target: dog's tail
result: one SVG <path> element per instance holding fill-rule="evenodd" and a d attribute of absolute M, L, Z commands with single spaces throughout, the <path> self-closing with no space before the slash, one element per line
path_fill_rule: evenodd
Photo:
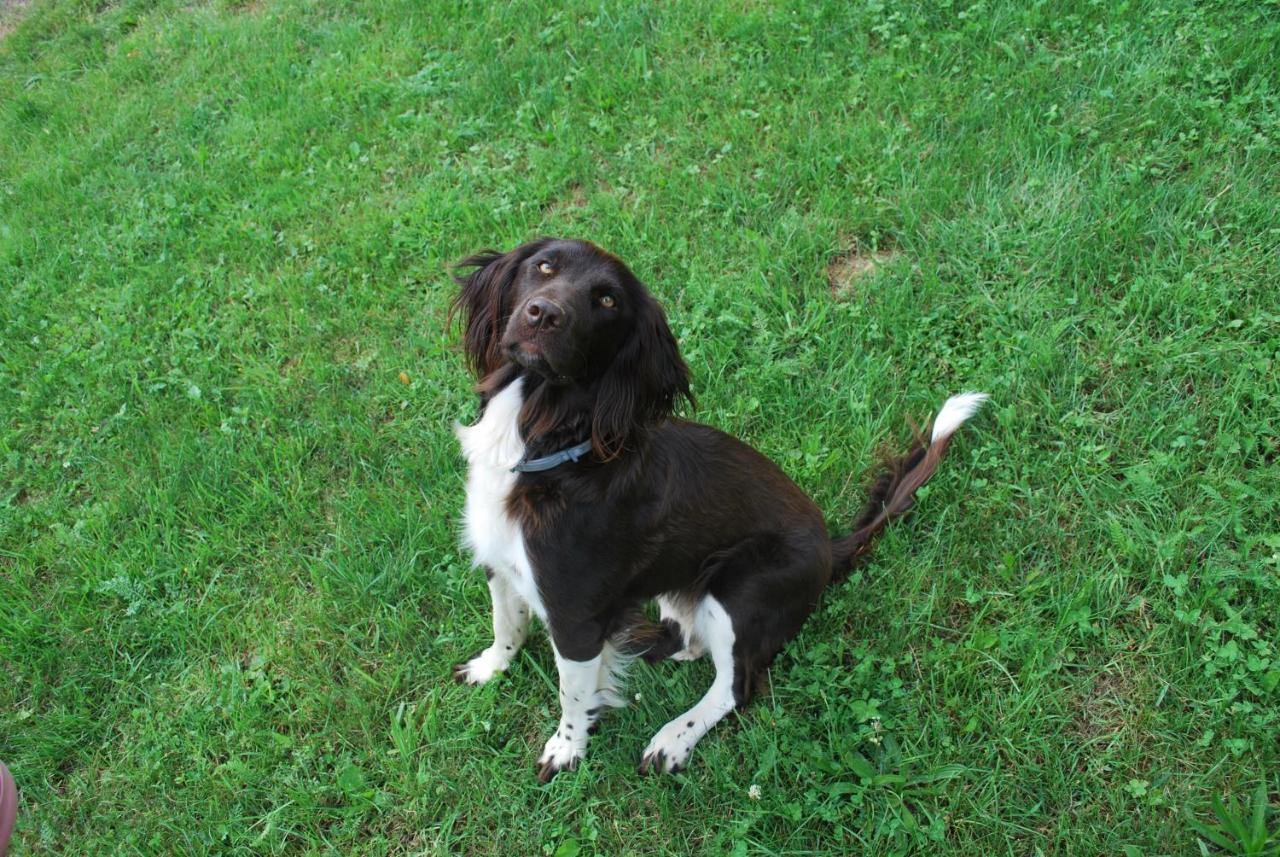
<path fill-rule="evenodd" d="M 915 493 L 934 474 L 956 430 L 974 414 L 988 398 L 986 393 L 970 392 L 956 395 L 946 401 L 934 421 L 929 443 L 917 442 L 908 453 L 892 461 L 884 473 L 879 476 L 871 489 L 869 499 L 854 524 L 851 534 L 833 540 L 833 579 L 840 580 L 860 561 L 868 555 L 875 539 L 890 521 L 906 513 L 913 506 Z"/>

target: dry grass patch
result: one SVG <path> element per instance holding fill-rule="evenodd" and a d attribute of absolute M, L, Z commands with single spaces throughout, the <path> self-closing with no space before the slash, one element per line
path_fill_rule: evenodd
<path fill-rule="evenodd" d="M 543 218 L 550 219 L 565 217 L 571 212 L 585 208 L 589 201 L 585 190 L 581 183 L 575 181 L 568 186 L 563 195 L 545 202 L 542 207 Z"/>
<path fill-rule="evenodd" d="M 859 282 L 874 273 L 880 268 L 897 258 L 898 253 L 890 248 L 876 249 L 864 248 L 855 243 L 850 250 L 834 258 L 828 263 L 826 272 L 828 281 L 833 297 L 847 297 L 853 294 Z"/>
<path fill-rule="evenodd" d="M 1072 731 L 1083 739 L 1090 739 L 1113 735 L 1122 731 L 1131 721 L 1134 709 L 1140 704 L 1138 682 L 1137 678 L 1128 666 L 1121 664 L 1112 664 L 1096 675 L 1087 687 L 1083 687 L 1073 701 L 1072 712 Z"/>
<path fill-rule="evenodd" d="M 0 41 L 2 41 L 15 30 L 17 25 L 25 13 L 30 4 L 30 0 L 0 0 Z"/>

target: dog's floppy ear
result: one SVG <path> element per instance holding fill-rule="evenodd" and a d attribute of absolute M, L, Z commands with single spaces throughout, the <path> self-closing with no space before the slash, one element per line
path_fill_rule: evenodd
<path fill-rule="evenodd" d="M 468 365 L 479 380 L 501 366 L 503 362 L 500 346 L 501 337 L 511 311 L 511 287 L 521 263 L 546 245 L 547 238 L 521 245 L 505 254 L 487 249 L 458 262 L 457 268 L 475 268 L 469 275 L 454 277 L 461 288 L 453 303 L 451 317 L 460 311 L 464 317 L 463 342 Z"/>
<path fill-rule="evenodd" d="M 661 306 L 642 289 L 635 327 L 602 378 L 592 422 L 592 440 L 595 453 L 606 460 L 619 455 L 633 435 L 671 416 L 681 399 L 693 404 L 689 383 L 689 370 L 682 358 Z"/>

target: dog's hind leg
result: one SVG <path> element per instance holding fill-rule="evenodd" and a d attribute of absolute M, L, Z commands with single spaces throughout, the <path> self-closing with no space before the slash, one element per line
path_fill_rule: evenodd
<path fill-rule="evenodd" d="M 783 534 L 759 533 L 714 556 L 707 566 L 708 581 L 707 592 L 694 610 L 693 635 L 707 648 L 716 670 L 712 686 L 694 707 L 662 728 L 645 749 L 640 766 L 641 772 L 655 771 L 672 772 L 683 768 L 694 746 L 706 732 L 729 712 L 747 704 L 755 691 L 756 679 L 786 642 L 795 636 L 814 607 L 830 576 L 829 540 L 820 517 L 811 530 Z"/>
<path fill-rule="evenodd" d="M 643 753 L 640 768 L 641 773 L 652 771 L 674 773 L 684 767 L 694 746 L 715 724 L 736 707 L 734 650 L 735 636 L 732 620 L 720 602 L 710 595 L 702 598 L 693 612 L 693 632 L 710 653 L 716 672 L 711 688 L 694 707 L 665 725 L 651 740 Z"/>

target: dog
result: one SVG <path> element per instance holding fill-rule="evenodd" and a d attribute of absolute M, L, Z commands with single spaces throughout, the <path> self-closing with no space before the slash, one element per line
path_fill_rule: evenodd
<path fill-rule="evenodd" d="M 480 411 L 474 424 L 455 429 L 468 466 L 462 538 L 488 579 L 493 615 L 493 644 L 455 668 L 455 679 L 470 684 L 487 683 L 511 664 L 535 615 L 549 631 L 559 680 L 560 721 L 536 764 L 541 782 L 578 765 L 603 708 L 622 704 L 619 671 L 630 657 L 693 659 L 709 654 L 716 674 L 710 688 L 697 704 L 659 729 L 642 753 L 640 772 L 679 772 L 702 736 L 727 714 L 745 705 L 778 651 L 797 634 L 830 583 L 845 576 L 888 522 L 907 511 L 918 488 L 932 476 L 954 433 L 988 398 L 979 392 L 952 396 L 939 411 L 928 443 L 919 442 L 880 476 L 850 534 L 833 539 L 817 506 L 780 468 L 751 447 L 717 429 L 675 417 L 679 405 L 692 402 L 690 375 L 660 304 L 620 259 L 587 241 L 541 238 L 505 253 L 486 251 L 462 260 L 453 312 L 463 318 L 463 349 L 477 383 Z M 643 607 L 656 599 L 660 621 L 645 620 Z"/>

